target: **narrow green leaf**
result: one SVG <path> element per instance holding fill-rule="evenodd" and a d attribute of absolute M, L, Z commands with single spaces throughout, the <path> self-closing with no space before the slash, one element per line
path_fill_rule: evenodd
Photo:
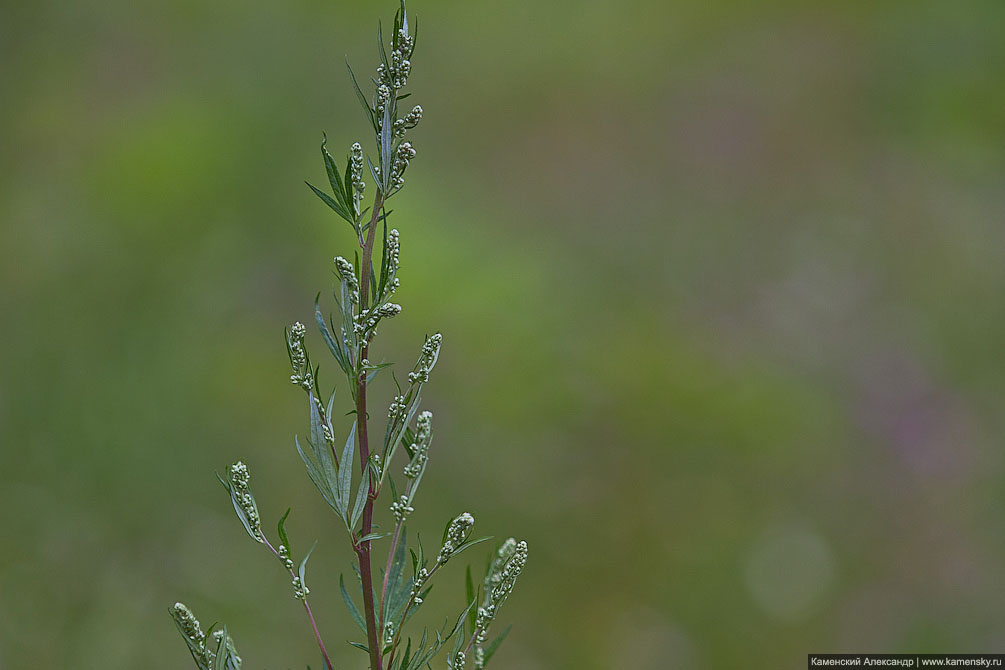
<path fill-rule="evenodd" d="M 311 554 L 317 545 L 317 541 L 315 541 L 311 548 L 304 557 L 300 563 L 298 569 L 298 574 L 300 578 L 302 586 L 306 588 L 305 575 L 305 570 L 307 562 Z"/>
<path fill-rule="evenodd" d="M 486 666 L 495 653 L 500 645 L 509 633 L 512 628 L 512 624 L 509 624 L 500 635 L 495 638 L 488 646 L 484 648 L 484 662 Z"/>
<path fill-rule="evenodd" d="M 227 644 L 226 646 L 227 634 L 226 627 L 224 627 L 224 635 L 219 641 L 217 647 L 215 661 L 215 670 L 227 670 L 228 661 Z M 210 636 L 206 635 L 208 639 Z"/>
<path fill-rule="evenodd" d="M 388 578 L 389 589 L 393 592 L 399 588 L 405 562 L 407 539 L 407 530 L 403 527 L 399 543 L 396 548 Z"/>
<path fill-rule="evenodd" d="M 476 595 L 471 570 L 470 563 L 466 568 L 466 578 L 465 582 L 466 594 L 466 599 L 468 602 L 472 602 L 476 601 Z M 469 623 L 473 631 L 475 627 L 476 619 L 477 614 L 473 607 L 469 614 Z"/>
<path fill-rule="evenodd" d="M 352 618 L 363 632 L 366 633 L 366 625 L 363 618 L 355 604 L 347 592 L 344 583 L 343 575 L 340 575 L 339 585 L 342 597 Z"/>
<path fill-rule="evenodd" d="M 324 436 L 324 426 L 317 405 L 317 400 L 312 390 L 308 394 L 311 434 L 309 442 L 320 470 L 328 484 L 327 488 L 334 493 L 334 501 L 338 510 L 345 516 L 348 505 L 348 496 L 342 495 L 338 485 L 339 470 L 336 464 L 334 452 Z"/>
<path fill-rule="evenodd" d="M 391 532 L 383 532 L 379 533 L 371 533 L 360 538 L 360 542 L 369 541 L 371 542 L 391 535 Z"/>
<path fill-rule="evenodd" d="M 402 581 L 398 589 L 390 593 L 388 598 L 387 609 L 388 614 L 387 619 L 393 621 L 397 621 L 401 615 L 411 596 L 411 592 L 414 585 L 414 579 L 410 577 L 406 580 Z"/>
<path fill-rule="evenodd" d="M 407 641 L 406 649 L 404 654 L 402 658 L 401 670 L 408 668 L 409 660 L 411 653 L 411 638 L 409 637 Z"/>
<path fill-rule="evenodd" d="M 351 486 L 353 463 L 353 457 L 355 448 L 356 434 L 356 421 L 354 421 L 351 428 L 343 450 L 340 462 L 342 466 L 340 469 L 337 484 L 340 496 L 345 503 L 345 509 L 343 509 L 343 517 L 348 524 L 349 519 L 348 512 L 348 502 L 351 492 Z"/>
<path fill-rule="evenodd" d="M 330 351 L 335 358 L 342 370 L 347 374 L 351 374 L 351 368 L 348 363 L 346 356 L 342 349 L 341 343 L 337 342 L 329 330 L 326 322 L 320 310 L 319 301 L 316 299 L 315 308 L 315 317 L 324 340 Z"/>
<path fill-rule="evenodd" d="M 383 237 L 381 249 L 380 274 L 380 280 L 377 294 L 383 296 L 387 283 L 389 270 L 387 257 L 388 245 L 388 235 L 387 220 L 385 216 L 383 223 Z"/>
<path fill-rule="evenodd" d="M 354 199 L 354 192 L 351 177 L 351 154 L 347 153 L 346 164 L 343 176 L 343 185 L 347 200 L 347 208 L 355 214 Z"/>
<path fill-rule="evenodd" d="M 461 629 L 460 634 L 456 635 L 454 639 L 453 647 L 450 654 L 450 658 L 456 658 L 457 654 L 461 649 L 461 647 L 465 640 L 466 634 L 466 627 Z M 470 611 L 468 613 L 470 616 Z"/>
<path fill-rule="evenodd" d="M 367 114 L 367 117 L 376 132 L 378 129 L 378 125 L 375 118 L 373 110 L 370 105 L 365 96 L 362 92 L 354 73 L 347 59 L 346 60 L 346 64 L 354 90 L 361 105 Z"/>
<path fill-rule="evenodd" d="M 291 512 L 291 508 L 288 508 L 278 522 L 278 533 L 281 543 L 291 550 L 291 545 L 288 539 L 284 526 L 286 520 Z"/>
<path fill-rule="evenodd" d="M 361 479 L 348 527 L 351 532 L 354 529 L 362 516 L 370 486 L 371 480 L 368 469 L 365 474 Z"/>
<path fill-rule="evenodd" d="M 380 132 L 381 146 L 381 157 L 382 181 L 385 194 L 390 187 L 391 147 L 391 133 L 392 129 L 391 108 L 391 102 L 389 101 L 384 107 Z"/>
<path fill-rule="evenodd" d="M 335 198 L 347 213 L 352 211 L 351 200 L 343 190 L 343 183 L 336 164 L 333 158 L 326 148 L 326 137 L 323 137 L 321 148 L 327 176 Z"/>
<path fill-rule="evenodd" d="M 305 182 L 319 198 L 342 218 L 351 223 L 354 223 L 353 217 L 337 202 L 330 196 L 326 193 L 320 190 L 308 182 Z"/>
<path fill-rule="evenodd" d="M 386 70 L 389 68 L 388 60 L 383 41 L 381 22 L 378 20 L 377 42 L 378 40 L 378 55 Z"/>
<path fill-rule="evenodd" d="M 314 447 L 319 449 L 326 445 L 324 433 L 324 429 L 319 411 L 317 405 L 317 401 L 312 390 L 308 394 L 310 425 L 310 440 Z"/>
<path fill-rule="evenodd" d="M 313 450 L 304 450 L 299 442 L 299 438 L 295 435 L 295 441 L 297 450 L 303 461 L 307 470 L 309 477 L 321 494 L 326 503 L 335 511 L 341 514 L 335 500 L 334 493 L 328 483 L 327 479 L 322 473 L 321 468 L 317 463 L 313 454 Z"/>
<path fill-rule="evenodd" d="M 368 155 L 367 158 L 367 163 L 371 173 L 372 178 L 374 179 L 375 183 L 382 193 L 385 192 L 382 179 L 378 174 L 376 169 Z M 368 229 L 369 223 L 367 223 L 364 227 L 363 225 L 364 230 Z"/>
<path fill-rule="evenodd" d="M 458 547 L 452 555 L 451 553 L 451 557 L 457 556 L 460 553 L 473 546 L 489 540 L 494 538 L 490 536 L 486 537 L 480 538 L 479 539 L 466 542 Z"/>

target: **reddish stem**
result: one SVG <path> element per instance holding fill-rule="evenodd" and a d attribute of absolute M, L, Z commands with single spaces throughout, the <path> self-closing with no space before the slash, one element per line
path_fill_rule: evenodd
<path fill-rule="evenodd" d="M 356 548 L 360 571 L 371 670 L 383 670 L 381 654 L 381 640 L 378 636 L 378 617 L 374 602 L 370 545 L 370 540 L 359 542 Z M 372 266 L 372 255 L 377 225 L 384 200 L 378 191 L 375 197 L 366 239 L 363 247 L 360 272 L 360 299 L 361 311 L 366 310 L 369 302 L 370 287 L 369 283 Z M 370 455 L 368 442 L 366 398 L 366 372 L 362 371 L 358 377 L 356 403 L 358 447 L 362 477 L 366 477 Z M 376 495 L 372 478 L 369 478 L 369 489 L 362 515 L 361 537 L 365 537 L 372 532 L 373 505 Z M 366 359 L 368 355 L 368 346 L 363 347 L 361 358 Z"/>
<path fill-rule="evenodd" d="M 334 670 L 334 666 L 328 655 L 312 611 L 305 596 L 303 603 L 313 629 L 318 644 L 326 665 L 329 670 Z M 279 560 L 283 560 L 279 553 L 268 540 L 264 533 L 258 531 L 264 543 Z M 292 570 L 288 570 L 292 578 L 297 574 Z"/>

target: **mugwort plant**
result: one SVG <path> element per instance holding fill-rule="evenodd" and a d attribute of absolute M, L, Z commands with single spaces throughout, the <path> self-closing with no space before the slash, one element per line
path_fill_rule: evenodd
<path fill-rule="evenodd" d="M 387 411 L 384 434 L 370 432 L 368 385 L 390 363 L 371 363 L 372 346 L 380 326 L 400 313 L 403 308 L 392 300 L 399 283 L 401 235 L 396 228 L 389 229 L 387 202 L 404 187 L 406 171 L 417 152 L 408 138 L 423 116 L 423 107 L 404 105 L 418 26 L 401 1 L 388 46 L 378 28 L 379 59 L 372 96 L 365 95 L 350 67 L 349 79 L 375 137 L 374 155 L 367 155 L 359 142 L 350 146 L 342 173 L 322 138 L 321 152 L 331 192 L 307 184 L 330 209 L 352 227 L 358 246 L 352 261 L 341 256 L 334 257 L 336 319 L 323 313 L 319 299 L 315 301 L 314 318 L 324 344 L 345 376 L 354 407 L 345 443 L 338 447 L 333 409 L 335 391 L 324 393 L 318 380 L 319 365 L 310 357 L 305 340 L 307 328 L 299 321 L 286 330 L 286 345 L 291 367 L 290 381 L 306 395 L 309 417 L 309 433 L 293 441 L 312 482 L 339 520 L 355 556 L 353 588 L 340 576 L 339 588 L 347 609 L 366 640 L 349 643 L 368 655 L 370 670 L 411 670 L 432 667 L 441 651 L 447 668 L 462 669 L 470 656 L 474 668 L 485 668 L 510 628 L 489 639 L 497 614 L 511 593 L 527 559 L 527 543 L 510 537 L 490 552 L 483 577 L 476 582 L 468 565 L 466 576 L 466 598 L 459 615 L 437 628 L 408 633 L 410 620 L 422 607 L 444 567 L 464 551 L 491 538 L 471 538 L 474 516 L 464 511 L 446 523 L 437 553 L 427 555 L 420 542 L 408 540 L 407 523 L 415 511 L 416 495 L 427 468 L 433 436 L 433 414 L 420 408 L 421 393 L 437 362 L 443 340 L 440 332 L 427 336 L 403 384 L 394 378 L 396 392 Z M 290 509 L 278 520 L 275 541 L 266 536 L 247 465 L 237 460 L 219 478 L 247 534 L 273 554 L 291 581 L 293 596 L 302 604 L 327 670 L 338 667 L 325 644 L 309 602 L 306 567 L 313 548 L 295 558 L 285 527 Z M 199 670 L 237 670 L 243 664 L 227 627 L 215 624 L 204 631 L 194 614 L 180 602 L 169 610 Z M 374 512 L 387 513 L 387 531 L 377 526 Z M 372 180 L 374 195 L 369 207 L 364 202 L 368 180 Z M 386 540 L 386 557 L 372 555 Z"/>

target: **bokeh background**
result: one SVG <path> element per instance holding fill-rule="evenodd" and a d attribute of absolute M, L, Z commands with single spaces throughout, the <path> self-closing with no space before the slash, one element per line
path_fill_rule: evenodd
<path fill-rule="evenodd" d="M 414 0 L 420 35 L 410 86 L 427 115 L 412 137 L 419 154 L 394 205 L 403 243 L 402 316 L 382 329 L 378 351 L 410 366 L 426 332 L 444 331 L 444 350 L 424 402 L 436 415 L 436 440 L 413 526 L 434 544 L 447 517 L 471 509 L 482 533 L 527 538 L 532 558 L 501 618 L 518 624 L 492 664 L 497 668 L 799 668 L 817 651 L 1003 651 L 1005 647 L 1005 484 L 1001 446 L 1005 430 L 1005 39 L 1005 4 L 985 2 L 469 2 Z M 0 4 L 0 668 L 181 668 L 190 663 L 166 610 L 181 598 L 205 621 L 226 620 L 250 668 L 320 667 L 311 635 L 275 561 L 246 537 L 212 473 L 239 457 L 248 461 L 267 526 L 289 505 L 295 551 L 320 538 L 307 580 L 321 625 L 342 668 L 362 668 L 366 659 L 344 642 L 358 637 L 336 593 L 351 559 L 336 521 L 315 495 L 292 444 L 307 425 L 303 397 L 289 382 L 282 327 L 311 317 L 314 294 L 331 286 L 331 256 L 352 250 L 352 234 L 302 184 L 325 181 L 317 144 L 324 129 L 337 156 L 355 139 L 373 145 L 345 77 L 345 54 L 363 77 L 375 67 L 375 21 L 392 16 L 395 2 L 43 0 Z M 434 590 L 431 603 L 461 604 L 463 566 Z M 376 386 L 378 408 L 390 399 L 386 380 Z M 322 383 L 335 381 L 334 363 L 324 360 Z"/>

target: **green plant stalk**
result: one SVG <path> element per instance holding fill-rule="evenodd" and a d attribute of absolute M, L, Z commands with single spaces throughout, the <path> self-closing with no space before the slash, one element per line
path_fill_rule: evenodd
<path fill-rule="evenodd" d="M 367 634 L 371 670 L 383 670 L 381 654 L 381 640 L 378 636 L 377 613 L 373 597 L 371 551 L 370 540 L 357 543 L 356 550 L 359 564 L 363 594 L 364 612 Z M 369 301 L 369 283 L 372 266 L 372 255 L 377 225 L 383 205 L 383 196 L 377 188 L 372 209 L 372 213 L 362 250 L 360 288 L 360 299 L 361 311 L 366 311 Z M 365 370 L 359 374 L 357 381 L 357 394 L 356 403 L 358 448 L 362 476 L 366 477 L 370 459 L 367 430 L 366 383 L 367 374 Z M 377 495 L 372 478 L 368 478 L 369 489 L 362 517 L 361 537 L 365 537 L 372 532 L 373 506 Z M 361 356 L 365 360 L 368 356 L 368 345 L 362 349 Z M 362 367 L 362 360 L 357 363 Z"/>

